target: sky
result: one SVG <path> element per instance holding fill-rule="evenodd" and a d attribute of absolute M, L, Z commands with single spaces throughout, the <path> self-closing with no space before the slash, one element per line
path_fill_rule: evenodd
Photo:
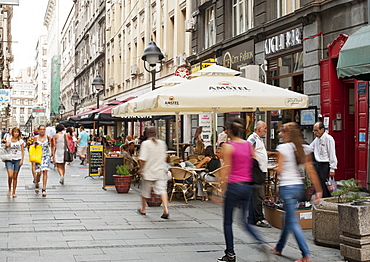
<path fill-rule="evenodd" d="M 13 69 L 11 73 L 11 77 L 17 76 L 20 69 L 24 69 L 30 66 L 34 66 L 35 64 L 34 57 L 35 59 L 35 50 L 38 38 L 41 35 L 46 34 L 46 28 L 43 24 L 48 0 L 20 0 L 19 6 L 13 6 L 12 30 L 14 62 L 12 64 Z"/>

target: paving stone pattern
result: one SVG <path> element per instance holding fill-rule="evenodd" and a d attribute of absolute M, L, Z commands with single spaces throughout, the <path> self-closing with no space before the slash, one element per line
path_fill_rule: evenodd
<path fill-rule="evenodd" d="M 162 207 L 147 208 L 147 216 L 138 215 L 137 210 L 140 206 L 140 192 L 135 185 L 128 194 L 119 194 L 112 188 L 102 189 L 103 182 L 101 178 L 85 178 L 89 169 L 80 166 L 77 160 L 70 166 L 66 165 L 66 177 L 64 186 L 59 184 L 59 177 L 55 169 L 50 171 L 46 199 L 34 193 L 30 164 L 26 163 L 21 170 L 18 183 L 17 198 L 6 197 L 7 187 L 7 177 L 4 165 L 0 163 L 0 262 L 7 261 L 54 261 L 107 261 L 190 262 L 203 262 L 216 261 L 217 257 L 222 256 L 225 247 L 222 226 L 222 207 L 211 202 L 191 201 L 187 204 L 180 198 L 174 200 L 170 205 L 170 219 L 166 220 L 161 219 Z M 266 261 L 256 242 L 243 231 L 238 223 L 234 227 L 235 247 L 238 262 L 249 261 Z M 304 230 L 314 261 L 343 261 L 339 250 L 314 245 L 310 230 Z M 288 246 L 283 250 L 284 257 L 272 256 L 273 261 L 293 261 L 301 257 L 293 236 L 290 236 Z M 275 228 L 262 228 L 261 231 L 268 242 L 274 245 L 279 236 L 280 230 Z M 239 217 L 239 210 L 234 217 Z"/>

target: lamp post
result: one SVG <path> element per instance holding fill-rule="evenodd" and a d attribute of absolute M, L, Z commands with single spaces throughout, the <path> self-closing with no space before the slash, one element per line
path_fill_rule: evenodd
<path fill-rule="evenodd" d="M 60 114 L 60 118 L 62 121 L 62 117 L 65 111 L 65 106 L 62 104 L 60 104 L 58 108 Z"/>
<path fill-rule="evenodd" d="M 103 90 L 104 86 L 104 82 L 102 78 L 100 77 L 99 72 L 98 74 L 94 79 L 92 83 L 92 85 L 95 89 L 97 93 L 97 109 L 99 109 L 99 96 L 101 91 Z M 99 136 L 99 120 L 97 120 L 97 136 Z"/>
<path fill-rule="evenodd" d="M 164 56 L 160 50 L 155 43 L 156 42 L 151 41 L 144 51 L 144 53 L 142 56 L 142 60 L 144 60 L 144 67 L 147 72 L 151 73 L 152 77 L 152 90 L 156 89 L 155 88 L 155 74 L 161 71 L 162 69 L 162 65 L 161 63 L 160 68 L 157 72 L 156 68 L 156 64 L 161 61 L 164 57 Z M 148 69 L 145 61 L 149 64 L 149 65 Z"/>
<path fill-rule="evenodd" d="M 50 113 L 50 117 L 51 123 L 53 121 L 56 115 L 54 111 L 51 111 Z"/>
<path fill-rule="evenodd" d="M 79 101 L 79 96 L 76 90 L 72 95 L 71 100 L 74 107 L 74 115 L 76 115 L 77 109 L 77 105 Z"/>

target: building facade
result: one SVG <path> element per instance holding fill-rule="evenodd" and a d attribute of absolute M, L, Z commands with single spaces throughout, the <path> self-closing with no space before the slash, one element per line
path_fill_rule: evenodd
<path fill-rule="evenodd" d="M 71 100 L 72 95 L 75 91 L 74 79 L 75 77 L 75 29 L 74 24 L 75 8 L 74 10 L 75 5 L 73 5 L 61 32 L 61 41 L 60 45 L 61 49 L 61 73 L 60 94 L 60 98 L 61 104 L 65 107 L 65 111 L 63 115 L 63 119 L 67 119 L 69 117 L 74 115 L 74 105 Z"/>
<path fill-rule="evenodd" d="M 186 57 L 190 55 L 190 47 L 191 33 L 186 30 L 186 24 L 191 15 L 191 1 L 182 0 L 130 1 L 123 1 L 115 0 L 107 4 L 107 9 L 106 22 L 107 20 L 106 37 L 107 40 L 105 49 L 106 55 L 106 75 L 105 100 L 110 101 L 115 99 L 119 100 L 123 100 L 129 97 L 137 96 L 148 92 L 152 89 L 150 75 L 144 68 L 144 63 L 141 58 L 150 41 L 154 41 L 161 50 L 164 56 L 161 66 L 157 65 L 157 72 L 161 68 L 160 72 L 156 73 L 156 81 L 157 87 L 170 76 L 174 75 L 178 68 L 187 66 Z M 173 120 L 167 121 L 164 120 L 159 123 L 161 138 L 168 138 L 167 141 L 173 139 L 175 126 Z M 126 125 L 122 132 L 128 134 L 140 134 L 143 129 L 142 123 L 134 125 Z"/>
<path fill-rule="evenodd" d="M 325 88 L 328 84 L 326 75 L 329 71 L 322 62 L 330 57 L 333 72 L 330 76 L 334 80 L 336 76 L 335 67 L 339 52 L 338 49 L 335 55 L 327 48 L 332 49 L 336 42 L 344 43 L 336 39 L 341 35 L 350 35 L 363 26 L 367 24 L 367 1 L 301 0 L 257 0 L 213 1 L 193 0 L 193 18 L 195 23 L 192 40 L 192 48 L 194 55 L 188 58 L 194 71 L 211 59 L 219 64 L 239 70 L 244 66 L 259 65 L 260 80 L 270 84 L 309 95 L 309 106 L 308 110 L 281 110 L 264 113 L 260 118 L 266 121 L 269 127 L 266 142 L 268 150 L 274 150 L 278 143 L 278 134 L 283 123 L 292 121 L 297 122 L 303 126 L 305 139 L 309 142 L 313 140 L 312 127 L 315 121 L 322 120 L 326 126 L 328 131 L 336 140 L 337 157 L 339 162 L 336 179 L 346 179 L 352 177 L 361 180 L 364 186 L 368 183 L 367 171 L 368 155 L 367 149 L 359 155 L 355 153 L 358 148 L 367 148 L 367 142 L 361 142 L 355 137 L 367 138 L 360 140 L 367 141 L 368 129 L 368 124 L 361 124 L 367 127 L 359 133 L 360 117 L 368 113 L 368 103 L 363 103 L 361 107 L 357 106 L 359 102 L 358 90 L 356 81 L 350 80 L 336 88 Z M 353 156 L 353 161 L 348 161 L 348 155 Z M 363 89 L 368 90 L 367 82 Z M 228 115 L 220 116 L 226 120 Z M 335 86 L 333 80 L 331 86 Z"/>
<path fill-rule="evenodd" d="M 47 41 L 48 45 L 47 60 L 47 87 L 50 91 L 50 110 L 57 115 L 59 115 L 60 97 L 60 83 L 61 75 L 60 71 L 61 59 L 61 49 L 60 44 L 61 34 L 62 28 L 65 22 L 71 8 L 73 4 L 73 1 L 57 0 L 49 0 L 48 3 L 44 19 L 44 24 L 47 29 Z"/>
<path fill-rule="evenodd" d="M 10 66 L 14 59 L 12 51 L 12 41 L 11 26 L 11 22 L 13 15 L 13 7 L 10 5 L 0 5 L 0 40 L 1 38 L 0 47 L 0 89 L 7 89 L 11 88 L 10 77 Z M 0 127 L 5 128 L 9 127 L 9 123 L 10 111 L 11 110 L 9 102 L 0 102 L 0 114 L 1 118 Z"/>
<path fill-rule="evenodd" d="M 106 5 L 105 0 L 95 0 L 89 1 L 78 0 L 74 1 L 75 9 L 74 23 L 75 27 L 75 44 L 74 63 L 75 73 L 74 84 L 80 99 L 80 102 L 78 108 L 78 112 L 85 112 L 97 105 L 97 93 L 92 86 L 93 79 L 99 74 L 104 80 L 106 74 L 105 61 L 105 36 L 106 24 L 105 19 Z M 104 93 L 100 93 L 100 100 L 104 100 Z"/>
<path fill-rule="evenodd" d="M 9 127 L 19 127 L 23 132 L 25 129 L 26 122 L 31 118 L 32 123 L 42 123 L 38 121 L 41 121 L 45 119 L 38 118 L 33 120 L 33 117 L 31 117 L 33 108 L 35 107 L 35 85 L 33 79 L 33 74 L 34 70 L 29 67 L 25 69 L 20 70 L 15 82 L 12 83 L 11 102 L 11 116 L 9 120 Z"/>
<path fill-rule="evenodd" d="M 50 115 L 50 104 L 45 102 L 49 100 L 50 95 L 50 91 L 47 87 L 47 51 L 48 47 L 45 35 L 39 37 L 36 45 L 35 52 L 35 66 L 34 73 L 35 95 L 35 102 L 36 106 L 41 106 L 45 108 L 47 115 Z"/>

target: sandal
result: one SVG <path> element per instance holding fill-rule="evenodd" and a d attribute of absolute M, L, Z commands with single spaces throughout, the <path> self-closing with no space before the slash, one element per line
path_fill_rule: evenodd
<path fill-rule="evenodd" d="M 15 194 L 13 194 L 12 197 L 15 198 L 18 196 Z"/>
<path fill-rule="evenodd" d="M 46 189 L 42 189 L 42 197 L 46 197 Z"/>
<path fill-rule="evenodd" d="M 39 194 L 39 185 L 40 184 L 36 183 L 35 188 L 35 193 L 38 194 Z"/>
<path fill-rule="evenodd" d="M 139 214 L 144 215 L 146 215 L 146 212 L 142 212 L 142 211 L 143 210 L 139 209 L 137 210 Z"/>

